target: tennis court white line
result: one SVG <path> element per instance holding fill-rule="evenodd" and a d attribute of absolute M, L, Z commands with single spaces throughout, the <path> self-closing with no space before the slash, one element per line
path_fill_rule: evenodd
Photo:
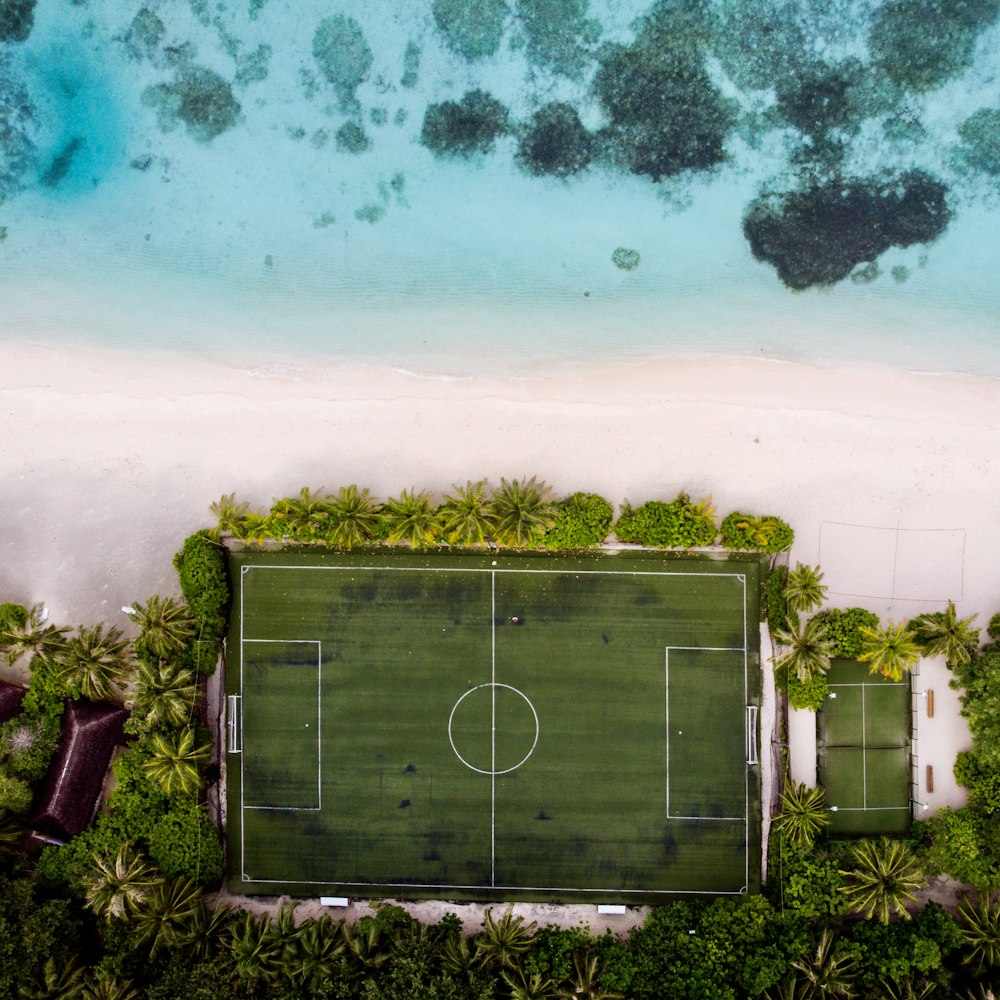
<path fill-rule="evenodd" d="M 698 573 L 682 571 L 677 572 L 656 570 L 607 570 L 506 568 L 484 567 L 480 568 L 438 567 L 405 567 L 370 565 L 328 566 L 316 566 L 285 564 L 263 564 L 259 565 L 245 565 L 241 567 L 241 574 L 256 570 L 293 570 L 351 572 L 356 571 L 465 573 L 470 574 L 523 574 L 656 576 L 693 577 L 708 579 L 737 579 L 742 581 L 745 590 L 745 574 L 731 573 Z"/>
<path fill-rule="evenodd" d="M 867 810 L 867 769 L 866 765 L 867 751 L 867 737 L 866 722 L 865 699 L 865 689 L 866 685 L 861 685 L 862 733 L 862 748 L 863 782 L 863 808 Z"/>
<path fill-rule="evenodd" d="M 839 812 L 855 811 L 859 812 L 876 811 L 899 811 L 910 812 L 910 806 L 888 807 L 849 807 L 835 806 L 830 808 L 830 811 Z"/>
<path fill-rule="evenodd" d="M 331 882 L 322 881 L 253 879 L 243 876 L 243 883 L 258 884 L 361 887 L 370 889 L 393 888 L 488 890 L 535 892 L 584 893 L 594 894 L 601 893 L 632 896 L 649 895 L 677 895 L 682 894 L 728 896 L 747 894 L 747 884 L 737 890 L 718 890 L 696 889 L 687 890 L 671 889 L 659 889 L 639 890 L 616 888 L 571 888 L 556 886 L 488 885 L 478 884 L 413 883 Z"/>
<path fill-rule="evenodd" d="M 859 687 L 863 688 L 868 687 L 879 688 L 891 686 L 906 686 L 906 682 L 895 682 L 885 681 L 883 682 L 843 682 L 828 684 L 828 688 L 853 687 Z"/>

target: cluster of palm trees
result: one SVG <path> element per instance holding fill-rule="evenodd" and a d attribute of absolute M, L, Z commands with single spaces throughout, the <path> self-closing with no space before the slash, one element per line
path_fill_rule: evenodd
<path fill-rule="evenodd" d="M 405 489 L 398 495 L 381 502 L 366 489 L 351 484 L 329 494 L 303 487 L 297 497 L 276 500 L 267 514 L 252 511 L 247 503 L 236 501 L 233 494 L 223 496 L 209 508 L 217 521 L 212 537 L 227 535 L 243 540 L 260 543 L 269 538 L 324 543 L 343 548 L 354 548 L 376 539 L 418 547 L 442 542 L 462 546 L 479 546 L 489 543 L 518 547 L 535 545 L 555 521 L 556 509 L 549 485 L 533 477 L 509 480 L 502 478 L 499 486 L 492 490 L 485 479 L 458 485 L 436 505 L 429 490 Z"/>
<path fill-rule="evenodd" d="M 967 664 L 978 644 L 979 631 L 971 626 L 975 616 L 960 620 L 953 602 L 949 601 L 945 611 L 922 615 L 908 623 L 889 623 L 860 627 L 862 649 L 858 659 L 869 664 L 870 672 L 896 682 L 913 669 L 921 656 L 944 655 L 949 663 Z M 827 673 L 836 650 L 836 645 L 822 616 L 804 617 L 817 609 L 825 599 L 827 591 L 820 568 L 799 564 L 788 573 L 784 594 L 788 610 L 788 626 L 775 631 L 772 637 L 779 648 L 779 654 L 774 661 L 775 669 L 785 671 L 803 685 Z"/>
<path fill-rule="evenodd" d="M 151 752 L 147 765 L 148 773 L 167 793 L 193 791 L 200 786 L 200 770 L 212 752 L 209 744 L 196 741 L 193 719 L 199 691 L 194 671 L 183 663 L 184 650 L 195 634 L 195 624 L 182 600 L 156 595 L 123 610 L 138 628 L 138 637 L 130 641 L 118 627 L 101 625 L 71 629 L 49 623 L 41 604 L 7 619 L 0 633 L 0 648 L 9 666 L 27 658 L 33 683 L 39 683 L 68 697 L 124 703 L 131 711 L 129 731 L 149 735 Z M 56 714 L 52 720 L 30 718 L 27 712 L 14 731 L 28 733 L 37 728 L 43 736 L 51 721 L 57 729 L 63 701 L 37 700 L 37 705 Z M 5 744 L 0 750 L 0 757 L 16 749 Z"/>

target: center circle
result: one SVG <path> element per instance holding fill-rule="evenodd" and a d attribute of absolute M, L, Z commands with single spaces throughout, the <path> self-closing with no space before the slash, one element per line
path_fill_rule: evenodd
<path fill-rule="evenodd" d="M 478 773 L 495 776 L 509 773 L 521 767 L 533 753 L 539 738 L 539 722 L 534 706 L 524 693 L 508 684 L 486 683 L 471 688 L 461 695 L 452 708 L 448 723 L 448 735 L 453 751 L 465 766 Z"/>

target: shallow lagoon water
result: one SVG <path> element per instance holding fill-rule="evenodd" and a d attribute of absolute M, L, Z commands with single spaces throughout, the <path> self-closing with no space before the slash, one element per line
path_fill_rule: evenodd
<path fill-rule="evenodd" d="M 197 352 L 238 365 L 321 359 L 374 362 L 425 372 L 533 375 L 651 357 L 741 355 L 830 363 L 865 361 L 906 368 L 1000 374 L 1000 199 L 989 136 L 970 158 L 962 126 L 979 108 L 998 108 L 996 81 L 1000 33 L 994 18 L 977 25 L 966 66 L 934 86 L 877 97 L 864 114 L 821 133 L 842 146 L 833 165 L 819 159 L 817 135 L 806 136 L 777 113 L 779 90 L 803 61 L 837 67 L 850 56 L 862 61 L 864 86 L 885 85 L 866 46 L 880 3 L 750 3 L 746 0 L 660 5 L 705 10 L 742 43 L 753 65 L 740 66 L 718 36 L 691 43 L 713 89 L 732 114 L 717 162 L 659 177 L 630 171 L 619 150 L 606 150 L 577 174 L 537 176 L 526 170 L 517 151 L 535 111 L 556 101 L 574 107 L 588 135 L 607 134 L 611 112 L 595 94 L 594 80 L 609 45 L 632 46 L 650 4 L 561 2 L 554 29 L 540 36 L 526 0 L 503 7 L 497 51 L 471 60 L 452 49 L 431 3 L 283 3 L 278 0 L 160 0 L 139 8 L 103 1 L 39 0 L 27 40 L 0 43 L 0 105 L 6 116 L 0 165 L 0 284 L 7 337 L 52 344 L 65 340 Z M 762 190 L 804 191 L 835 176 L 880 180 L 888 190 L 916 168 L 946 187 L 950 219 L 936 239 L 888 248 L 835 282 L 795 291 L 782 284 L 772 263 L 754 258 L 742 225 L 748 207 Z M 437 156 L 420 140 L 426 109 L 476 90 L 490 93 L 509 110 L 511 126 L 483 153 Z M 358 86 L 328 79 L 314 39 L 323 20 L 352 18 L 372 56 L 360 59 Z M 765 59 L 752 39 L 767 15 L 797 28 Z M 225 94 L 196 93 L 193 82 L 216 79 Z M 616 267 L 614 253 L 635 250 L 637 266 Z"/>

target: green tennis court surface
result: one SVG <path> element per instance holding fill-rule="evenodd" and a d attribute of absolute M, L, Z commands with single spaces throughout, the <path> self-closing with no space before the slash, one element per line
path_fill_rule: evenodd
<path fill-rule="evenodd" d="M 910 688 L 908 679 L 895 683 L 870 674 L 866 665 L 846 660 L 835 660 L 828 675 L 830 692 L 818 716 L 820 782 L 824 786 L 831 811 L 830 834 L 856 836 L 883 834 L 904 834 L 910 830 Z"/>
<path fill-rule="evenodd" d="M 671 893 L 737 893 L 760 885 L 760 819 L 756 713 L 759 700 L 758 600 L 760 564 L 756 559 L 656 558 L 649 553 L 580 556 L 424 555 L 391 552 L 344 554 L 241 551 L 230 555 L 235 601 L 227 652 L 227 825 L 230 889 L 240 893 L 504 899 L 650 901 Z"/>

